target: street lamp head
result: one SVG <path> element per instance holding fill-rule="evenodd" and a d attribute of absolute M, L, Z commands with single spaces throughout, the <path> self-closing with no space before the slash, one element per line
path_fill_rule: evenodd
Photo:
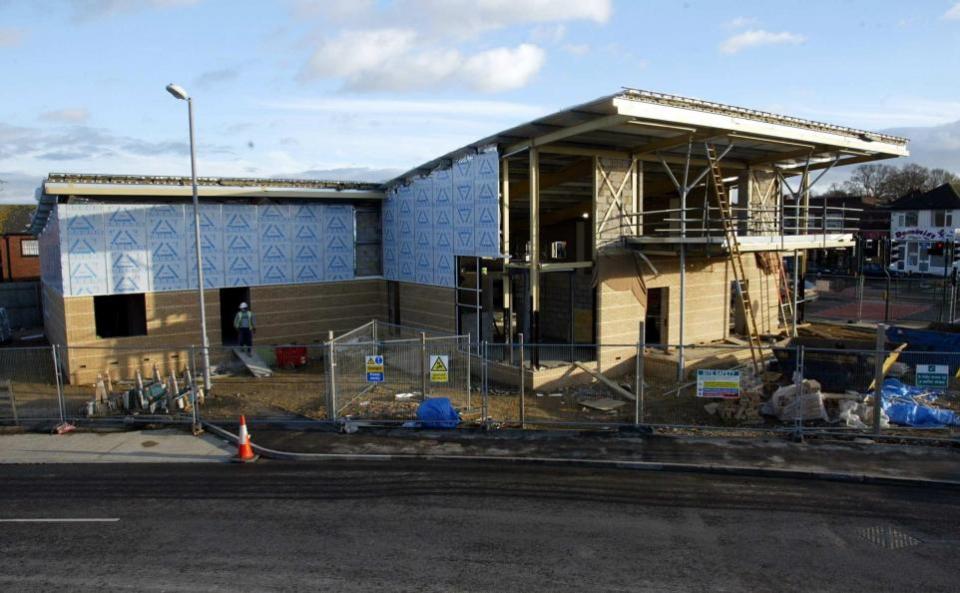
<path fill-rule="evenodd" d="M 188 94 L 181 86 L 171 83 L 166 86 L 166 89 L 171 95 L 180 100 L 189 100 L 190 98 Z"/>

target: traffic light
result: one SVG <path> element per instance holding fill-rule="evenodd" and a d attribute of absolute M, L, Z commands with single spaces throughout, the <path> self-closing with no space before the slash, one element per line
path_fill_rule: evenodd
<path fill-rule="evenodd" d="M 943 256 L 945 253 L 946 243 L 942 241 L 937 241 L 930 244 L 927 250 L 927 254 L 933 256 Z"/>
<path fill-rule="evenodd" d="M 903 245 L 899 241 L 890 240 L 889 245 L 889 268 L 894 269 L 899 269 L 899 267 L 902 263 L 903 253 Z"/>

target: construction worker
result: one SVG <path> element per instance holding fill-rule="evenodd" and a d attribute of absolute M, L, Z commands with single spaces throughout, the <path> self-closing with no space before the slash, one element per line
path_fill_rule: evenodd
<path fill-rule="evenodd" d="M 250 311 L 247 303 L 242 302 L 236 315 L 234 321 L 234 328 L 237 330 L 240 347 L 245 347 L 248 353 L 252 353 L 252 340 L 256 330 L 254 313 Z"/>

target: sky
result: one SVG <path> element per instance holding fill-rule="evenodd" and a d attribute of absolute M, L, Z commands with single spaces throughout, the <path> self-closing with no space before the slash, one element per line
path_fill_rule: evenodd
<path fill-rule="evenodd" d="M 293 176 L 381 180 L 507 127 L 628 87 L 655 90 L 873 130 L 895 129 L 918 138 L 912 147 L 921 164 L 960 169 L 960 5 L 956 0 L 871 1 L 571 0 L 0 0 L 0 159 L 0 202 L 30 202 L 41 179 L 49 172 L 189 175 L 186 105 L 164 92 L 167 82 L 180 83 L 194 97 L 200 176 Z"/>

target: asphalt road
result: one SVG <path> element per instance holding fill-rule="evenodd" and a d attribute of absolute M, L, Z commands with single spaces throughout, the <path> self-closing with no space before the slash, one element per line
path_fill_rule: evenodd
<path fill-rule="evenodd" d="M 540 466 L 416 463 L 326 464 L 262 463 L 254 465 L 72 465 L 0 466 L 0 591 L 245 591 L 634 591 L 804 591 L 925 591 L 956 591 L 960 548 L 960 490 L 613 470 L 560 469 Z M 9 523 L 9 519 L 117 519 L 101 522 Z"/>

